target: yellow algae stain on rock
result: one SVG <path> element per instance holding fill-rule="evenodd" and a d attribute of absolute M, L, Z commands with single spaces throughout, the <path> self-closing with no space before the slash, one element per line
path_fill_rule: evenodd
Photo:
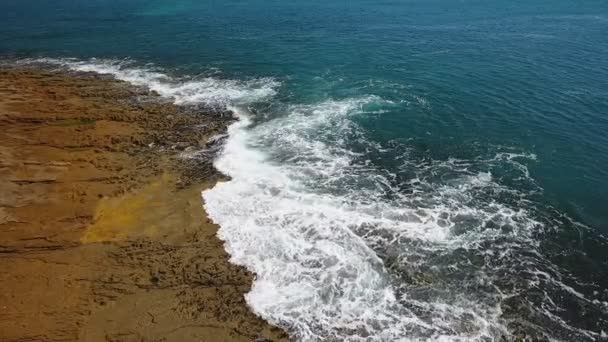
<path fill-rule="evenodd" d="M 171 215 L 171 199 L 174 193 L 175 176 L 168 174 L 164 174 L 143 188 L 119 197 L 101 199 L 96 207 L 93 224 L 89 226 L 85 234 L 82 238 L 82 242 L 89 243 L 108 241 L 119 241 L 134 237 L 158 237 L 161 233 L 161 228 L 166 224 L 166 218 Z"/>
<path fill-rule="evenodd" d="M 170 173 L 166 173 L 139 189 L 118 197 L 106 198 L 101 199 L 96 206 L 93 223 L 89 226 L 81 239 L 82 243 L 91 243 L 109 241 L 122 241 L 137 238 L 149 238 L 153 240 L 161 240 L 165 243 L 174 243 L 179 244 L 190 240 L 198 235 L 205 236 L 215 235 L 217 227 L 210 222 L 204 210 L 200 191 L 211 184 L 200 184 L 183 187 L 179 186 L 179 178 Z"/>

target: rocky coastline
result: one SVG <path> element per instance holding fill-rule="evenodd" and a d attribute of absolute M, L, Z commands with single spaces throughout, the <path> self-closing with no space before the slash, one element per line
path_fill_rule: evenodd
<path fill-rule="evenodd" d="M 178 107 L 160 98 L 157 94 L 102 75 L 54 70 L 43 67 L 3 66 L 0 71 L 0 247 L 0 341 L 253 341 L 287 341 L 287 335 L 251 312 L 244 299 L 254 276 L 243 268 L 230 263 L 222 243 L 216 236 L 217 228 L 204 213 L 201 191 L 225 178 L 213 168 L 212 160 L 218 149 L 218 138 L 232 120 L 232 113 L 210 108 Z"/>

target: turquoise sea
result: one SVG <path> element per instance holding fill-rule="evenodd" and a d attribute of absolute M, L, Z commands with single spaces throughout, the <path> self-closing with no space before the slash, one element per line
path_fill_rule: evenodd
<path fill-rule="evenodd" d="M 221 227 L 219 234 L 235 262 L 258 274 L 246 301 L 257 314 L 287 330 L 295 340 L 361 341 L 430 340 L 461 341 L 507 341 L 526 336 L 531 340 L 608 341 L 608 22 L 608 1 L 516 0 L 350 0 L 235 1 L 153 0 L 3 0 L 0 4 L 0 59 L 12 63 L 44 62 L 55 67 L 104 73 L 152 89 L 183 106 L 230 108 L 240 120 L 229 127 L 215 158 L 216 167 L 233 179 L 203 193 L 206 211 Z"/>

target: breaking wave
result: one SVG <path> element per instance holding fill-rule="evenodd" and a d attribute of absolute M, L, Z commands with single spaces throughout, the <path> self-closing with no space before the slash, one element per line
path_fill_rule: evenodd
<path fill-rule="evenodd" d="M 231 180 L 204 193 L 207 211 L 221 227 L 220 234 L 235 262 L 256 272 L 257 278 L 247 300 L 256 311 L 272 322 L 287 329 L 300 340 L 386 340 L 431 338 L 435 340 L 475 340 L 511 338 L 522 332 L 534 336 L 577 336 L 594 339 L 599 333 L 571 325 L 555 313 L 563 310 L 554 299 L 572 295 L 561 271 L 541 253 L 541 236 L 555 226 L 535 207 L 533 196 L 543 191 L 530 177 L 525 163 L 537 159 L 531 154 L 500 151 L 491 156 L 468 159 L 429 160 L 410 157 L 407 148 L 389 148 L 368 140 L 356 119 L 379 105 L 391 104 L 375 96 L 303 105 L 285 105 L 281 117 L 257 123 L 253 113 L 238 107 L 232 108 L 240 120 L 229 128 L 230 137 L 216 163 L 217 169 L 231 176 Z M 396 155 L 403 161 L 395 170 L 385 170 L 373 158 L 383 154 Z M 551 323 L 556 326 L 553 331 L 542 328 Z M 536 298 L 537 290 L 543 291 L 543 298 Z"/>

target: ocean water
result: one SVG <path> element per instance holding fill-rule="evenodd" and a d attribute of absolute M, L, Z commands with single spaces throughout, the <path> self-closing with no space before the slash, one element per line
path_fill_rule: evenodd
<path fill-rule="evenodd" d="M 0 57 L 13 63 L 44 62 L 55 67 L 109 74 L 134 84 L 146 86 L 184 106 L 204 105 L 232 109 L 238 119 L 231 127 L 214 164 L 232 179 L 203 193 L 204 204 L 234 261 L 257 274 L 247 302 L 258 315 L 287 330 L 296 341 L 398 341 L 421 340 L 462 341 L 507 341 L 525 337 L 531 340 L 600 341 L 608 339 L 608 148 L 608 2 L 587 0 L 479 1 L 431 0 L 375 1 L 368 0 L 218 1 L 5 0 L 0 3 Z"/>

